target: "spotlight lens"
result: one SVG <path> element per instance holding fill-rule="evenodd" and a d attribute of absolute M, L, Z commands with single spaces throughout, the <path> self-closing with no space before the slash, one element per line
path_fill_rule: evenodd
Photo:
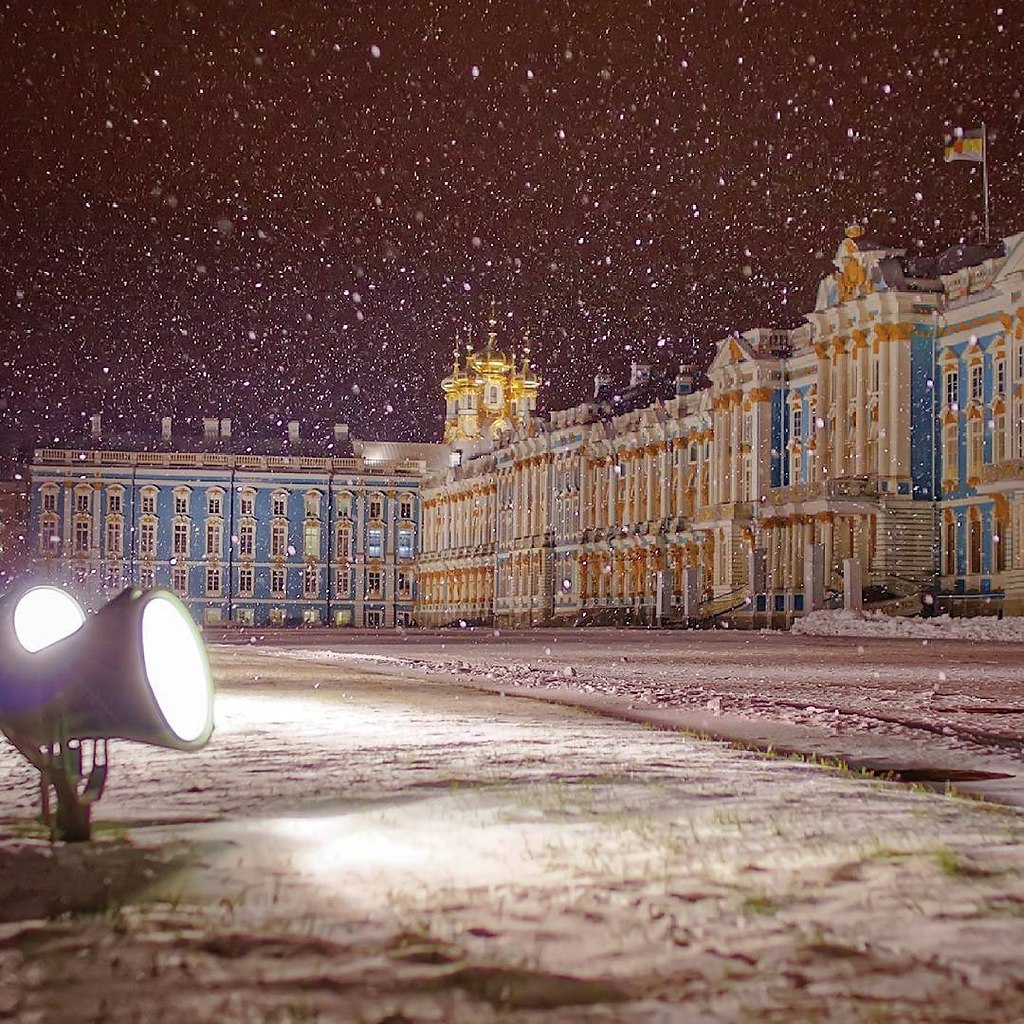
<path fill-rule="evenodd" d="M 13 624 L 16 638 L 25 650 L 33 653 L 45 648 L 77 631 L 86 622 L 86 615 L 79 603 L 70 595 L 57 587 L 39 586 L 28 590 L 18 601 L 14 609 Z"/>
<path fill-rule="evenodd" d="M 195 742 L 210 728 L 212 707 L 212 683 L 204 645 L 186 608 L 170 596 L 158 595 L 151 598 L 143 609 L 141 629 L 144 665 L 150 687 L 166 723 L 180 741 Z"/>

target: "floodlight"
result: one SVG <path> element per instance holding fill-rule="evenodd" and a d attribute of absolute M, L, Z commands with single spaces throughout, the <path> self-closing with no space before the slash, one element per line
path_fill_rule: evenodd
<path fill-rule="evenodd" d="M 98 800 L 106 779 L 106 740 L 117 738 L 180 750 L 195 750 L 206 744 L 213 730 L 213 687 L 205 646 L 187 609 L 177 596 L 162 590 L 143 591 L 129 588 L 88 619 L 73 598 L 57 588 L 39 586 L 4 600 L 12 609 L 0 622 L 0 727 L 31 762 L 43 773 L 44 794 L 52 785 L 58 794 L 58 824 L 65 838 L 88 838 L 88 812 L 77 804 Z M 78 787 L 85 778 L 81 744 L 92 740 L 92 766 L 83 792 Z M 73 823 L 67 829 L 60 825 L 62 803 L 69 805 Z"/>
<path fill-rule="evenodd" d="M 34 653 L 76 632 L 86 621 L 85 612 L 77 600 L 65 591 L 57 587 L 46 585 L 37 585 L 20 592 L 11 603 L 11 624 L 17 640 L 26 651 Z"/>

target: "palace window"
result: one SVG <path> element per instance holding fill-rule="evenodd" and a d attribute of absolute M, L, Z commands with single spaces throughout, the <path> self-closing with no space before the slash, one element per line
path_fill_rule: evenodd
<path fill-rule="evenodd" d="M 139 585 L 142 590 L 146 590 L 153 589 L 155 582 L 155 572 L 153 567 L 150 565 L 140 567 L 139 580 Z"/>
<path fill-rule="evenodd" d="M 272 509 L 273 516 L 287 516 L 287 493 L 278 491 L 273 494 L 271 503 Z"/>
<path fill-rule="evenodd" d="M 43 518 L 41 523 L 40 544 L 40 553 L 43 555 L 56 555 L 60 540 L 58 530 L 58 523 L 55 516 L 51 517 L 48 515 Z"/>
<path fill-rule="evenodd" d="M 320 516 L 320 511 L 321 501 L 319 493 L 315 492 L 307 492 L 304 497 L 304 513 L 306 518 L 311 518 L 318 519 Z"/>
<path fill-rule="evenodd" d="M 123 499 L 123 493 L 119 488 L 109 490 L 107 494 L 107 513 L 114 515 L 122 513 Z"/>
<path fill-rule="evenodd" d="M 75 511 L 78 513 L 89 513 L 91 505 L 91 491 L 85 489 L 76 491 L 75 498 Z"/>
<path fill-rule="evenodd" d="M 956 563 L 957 529 L 955 516 L 951 512 L 947 512 L 943 526 L 943 574 L 949 576 L 956 575 Z"/>
<path fill-rule="evenodd" d="M 156 506 L 157 492 L 156 488 L 148 487 L 141 492 L 140 503 L 140 512 L 143 514 L 156 514 Z"/>
<path fill-rule="evenodd" d="M 981 402 L 983 399 L 983 366 L 979 363 L 971 366 L 970 371 L 970 398 L 972 402 Z"/>
<path fill-rule="evenodd" d="M 307 566 L 304 572 L 303 584 L 304 594 L 305 598 L 314 598 L 318 595 L 319 589 L 319 569 L 315 566 Z"/>
<path fill-rule="evenodd" d="M 188 586 L 188 571 L 186 567 L 175 567 L 172 571 L 172 589 L 179 594 L 183 594 L 187 592 Z"/>
<path fill-rule="evenodd" d="M 74 522 L 73 541 L 75 554 L 88 554 L 90 543 L 89 545 L 91 526 L 89 519 L 79 519 Z"/>
<path fill-rule="evenodd" d="M 219 491 L 215 491 L 208 494 L 207 510 L 208 515 L 219 516 L 222 514 L 222 493 Z"/>
<path fill-rule="evenodd" d="M 187 515 L 189 511 L 189 495 L 187 491 L 179 490 L 174 493 L 174 511 L 176 515 Z"/>
<path fill-rule="evenodd" d="M 399 519 L 408 521 L 412 519 L 412 499 L 404 498 L 399 501 Z"/>
<path fill-rule="evenodd" d="M 122 587 L 122 571 L 120 565 L 108 565 L 105 580 L 105 587 L 108 591 L 117 590 Z"/>
<path fill-rule="evenodd" d="M 286 570 L 276 568 L 271 570 L 270 577 L 270 588 L 272 596 L 284 596 L 286 591 Z"/>
<path fill-rule="evenodd" d="M 973 419 L 968 422 L 967 439 L 967 473 L 970 481 L 976 478 L 982 465 L 983 443 L 982 421 L 978 419 Z"/>
<path fill-rule="evenodd" d="M 1005 412 L 1001 412 L 994 417 L 993 423 L 992 446 L 992 460 L 996 463 L 1003 462 L 1006 458 L 1006 417 Z"/>
<path fill-rule="evenodd" d="M 255 547 L 255 523 L 248 521 L 243 521 L 239 527 L 239 556 L 243 558 L 250 558 L 254 557 Z"/>
<path fill-rule="evenodd" d="M 367 530 L 367 556 L 370 558 L 378 558 L 382 557 L 383 544 L 382 540 L 383 532 L 380 528 L 371 528 Z"/>
<path fill-rule="evenodd" d="M 283 558 L 287 553 L 287 523 L 278 521 L 272 524 L 271 530 L 270 556 L 276 558 Z"/>
<path fill-rule="evenodd" d="M 398 554 L 400 558 L 410 558 L 413 554 L 413 534 L 411 530 L 400 530 L 398 534 Z"/>
<path fill-rule="evenodd" d="M 206 557 L 220 557 L 222 553 L 222 524 L 219 521 L 206 523 Z"/>
<path fill-rule="evenodd" d="M 366 578 L 366 588 L 368 597 L 380 597 L 382 588 L 382 573 L 378 570 L 368 570 Z"/>
<path fill-rule="evenodd" d="M 240 516 L 251 517 L 255 515 L 255 498 L 253 494 L 249 493 L 245 493 L 240 498 Z"/>
<path fill-rule="evenodd" d="M 349 597 L 351 594 L 351 589 L 352 571 L 348 569 L 338 571 L 335 577 L 335 593 L 337 597 Z"/>
<path fill-rule="evenodd" d="M 959 391 L 959 374 L 957 370 L 949 370 L 945 376 L 945 400 L 947 408 L 954 410 L 958 409 Z"/>
<path fill-rule="evenodd" d="M 982 523 L 976 510 L 971 508 L 968 529 L 968 564 L 966 568 L 968 574 L 978 574 L 982 572 Z"/>
<path fill-rule="evenodd" d="M 41 507 L 43 512 L 56 512 L 57 495 L 56 490 L 48 487 L 42 491 L 41 498 Z"/>
<path fill-rule="evenodd" d="M 106 553 L 109 555 L 115 555 L 119 556 L 123 554 L 123 524 L 120 518 L 109 518 L 106 522 Z"/>
<path fill-rule="evenodd" d="M 995 390 L 997 394 L 1001 395 L 1005 394 L 1006 386 L 1006 364 L 1004 359 L 1000 359 L 995 362 Z"/>
<path fill-rule="evenodd" d="M 182 520 L 176 520 L 173 525 L 172 540 L 172 554 L 177 557 L 182 556 L 187 557 L 189 548 L 189 522 Z"/>
<path fill-rule="evenodd" d="M 220 596 L 221 590 L 221 571 L 219 567 L 209 567 L 206 571 L 206 596 Z"/>
<path fill-rule="evenodd" d="M 368 510 L 369 519 L 380 521 L 383 517 L 383 500 L 380 495 L 374 495 L 369 499 Z"/>
<path fill-rule="evenodd" d="M 244 566 L 239 569 L 238 574 L 238 588 L 239 596 L 251 597 L 253 593 L 254 583 L 254 572 L 252 567 Z"/>
<path fill-rule="evenodd" d="M 398 573 L 397 592 L 399 598 L 411 598 L 412 594 L 412 575 L 406 572 L 402 572 Z"/>
<path fill-rule="evenodd" d="M 335 557 L 340 560 L 349 558 L 351 553 L 351 532 L 350 527 L 346 524 L 339 524 L 336 526 L 335 539 Z"/>
<path fill-rule="evenodd" d="M 152 520 L 145 520 L 141 523 L 140 530 L 140 537 L 139 552 L 142 557 L 154 557 L 156 548 L 156 522 Z"/>
<path fill-rule="evenodd" d="M 958 435 L 956 423 L 945 425 L 943 433 L 942 470 L 942 479 L 952 487 L 956 486 L 959 476 L 958 453 Z"/>
<path fill-rule="evenodd" d="M 320 542 L 321 532 L 319 522 L 311 521 L 307 521 L 304 528 L 304 553 L 305 557 L 310 558 L 319 559 L 320 555 Z"/>
<path fill-rule="evenodd" d="M 349 493 L 345 492 L 338 495 L 337 504 L 337 514 L 339 518 L 351 518 L 352 502 L 352 498 Z"/>
<path fill-rule="evenodd" d="M 791 436 L 794 441 L 798 441 L 802 440 L 803 432 L 803 413 L 802 406 L 798 405 L 793 407 L 792 412 L 792 431 Z"/>

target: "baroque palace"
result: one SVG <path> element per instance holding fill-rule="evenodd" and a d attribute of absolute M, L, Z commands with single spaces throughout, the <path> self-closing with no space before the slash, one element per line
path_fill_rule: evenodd
<path fill-rule="evenodd" d="M 821 282 L 814 311 L 795 330 L 752 330 L 721 341 L 701 388 L 685 370 L 669 382 L 652 379 L 647 367 L 634 364 L 631 384 L 616 393 L 606 378 L 596 379 L 594 400 L 541 417 L 531 414 L 538 389 L 526 355 L 520 372 L 512 359 L 494 351 L 493 322 L 484 356 L 471 355 L 443 383 L 447 404 L 446 437 L 463 459 L 423 490 L 415 620 L 421 625 L 628 622 L 653 624 L 727 617 L 737 625 L 787 624 L 798 614 L 823 607 L 1024 614 L 1024 233 L 991 245 L 960 246 L 935 257 L 914 257 L 869 238 L 855 225 L 837 248 L 834 272 Z"/>
<path fill-rule="evenodd" d="M 661 378 L 635 363 L 628 386 L 597 377 L 592 401 L 539 416 L 536 409 L 540 384 L 525 340 L 518 358 L 499 349 L 493 310 L 482 348 L 457 341 L 452 370 L 445 379 L 445 444 L 390 444 L 350 440 L 342 423 L 306 437 L 297 420 L 277 439 L 233 438 L 230 419 L 206 419 L 201 434 L 172 432 L 169 416 L 153 439 L 107 436 L 94 416 L 91 435 L 74 448 L 36 449 L 30 469 L 28 516 L 32 574 L 63 582 L 93 605 L 126 585 L 170 587 L 181 595 L 200 622 L 264 625 L 295 623 L 388 627 L 406 624 L 691 623 L 725 618 L 735 625 L 787 625 L 795 616 L 820 607 L 1024 614 L 1024 233 L 991 245 L 960 246 L 935 257 L 914 257 L 869 238 L 855 226 L 837 248 L 834 271 L 821 282 L 814 310 L 797 329 L 751 331 L 722 339 L 708 371 Z"/>

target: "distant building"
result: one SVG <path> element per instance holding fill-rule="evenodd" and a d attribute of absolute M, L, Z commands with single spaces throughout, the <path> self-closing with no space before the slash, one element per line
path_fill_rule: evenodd
<path fill-rule="evenodd" d="M 75 449 L 36 449 L 32 464 L 29 526 L 34 576 L 63 582 L 95 606 L 127 585 L 167 587 L 181 595 L 201 623 L 255 625 L 297 623 L 385 627 L 410 623 L 415 596 L 421 484 L 426 471 L 448 464 L 445 447 L 388 445 L 384 455 L 350 440 L 342 423 L 326 438 L 303 438 L 298 421 L 289 421 L 284 437 L 263 441 L 233 437 L 230 419 L 206 419 L 201 436 L 175 437 L 168 416 L 157 439 L 106 437 L 95 415 L 91 436 Z"/>
<path fill-rule="evenodd" d="M 416 619 L 427 626 L 462 621 L 506 624 L 694 621 L 727 615 L 739 624 L 787 624 L 795 616 L 826 605 L 1024 614 L 1024 233 L 992 245 L 959 246 L 935 258 L 919 258 L 870 239 L 857 226 L 848 230 L 805 324 L 792 330 L 755 330 L 722 339 L 703 386 L 695 389 L 692 372 L 661 380 L 637 364 L 628 387 L 615 394 L 606 375 L 598 377 L 592 402 L 490 428 L 494 441 L 425 489 Z M 464 408 L 451 398 L 455 371 L 445 384 L 451 440 Z"/>

